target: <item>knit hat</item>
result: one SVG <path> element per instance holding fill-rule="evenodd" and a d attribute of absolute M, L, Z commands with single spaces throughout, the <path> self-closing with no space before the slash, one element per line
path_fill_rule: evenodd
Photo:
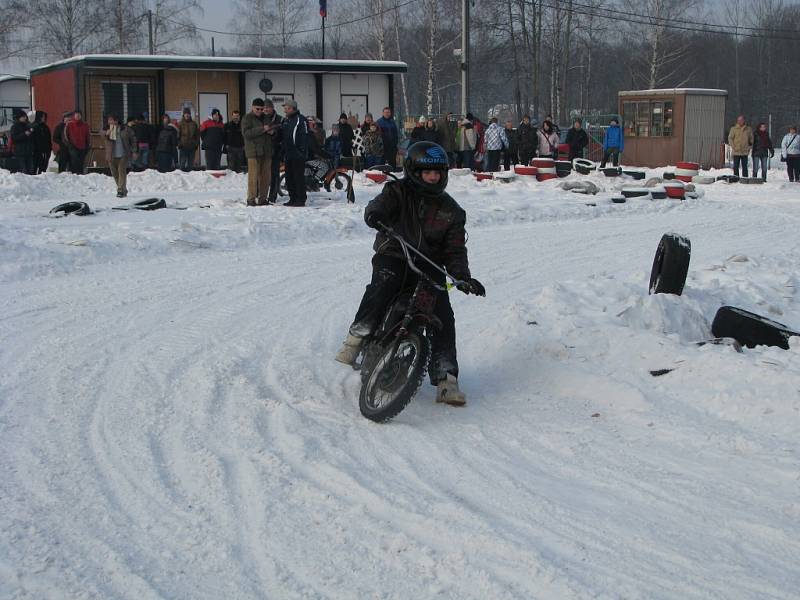
<path fill-rule="evenodd" d="M 347 114 L 343 112 L 343 113 L 340 114 L 339 120 L 343 119 L 347 120 L 348 118 Z"/>
<path fill-rule="evenodd" d="M 252 100 L 252 106 L 260 107 L 264 107 L 265 106 L 265 102 L 263 98 L 258 97 Z"/>
<path fill-rule="evenodd" d="M 421 124 L 425 124 L 427 120 L 427 119 L 423 114 L 421 117 L 420 115 L 419 122 Z"/>
<path fill-rule="evenodd" d="M 298 106 L 297 102 L 293 99 L 288 99 L 284 101 L 283 106 L 286 107 L 290 107 L 296 110 L 297 110 Z"/>
<path fill-rule="evenodd" d="M 182 112 L 184 113 L 182 114 L 190 114 L 191 116 L 191 112 L 192 112 L 190 107 L 184 107 Z"/>
<path fill-rule="evenodd" d="M 274 108 L 274 104 L 272 100 L 268 99 L 266 99 L 263 103 L 263 105 L 266 109 L 266 107 L 270 108 Z"/>
<path fill-rule="evenodd" d="M 217 114 L 221 116 L 221 113 L 219 109 L 217 108 L 212 108 L 212 109 L 210 114 L 212 118 L 215 114 Z"/>

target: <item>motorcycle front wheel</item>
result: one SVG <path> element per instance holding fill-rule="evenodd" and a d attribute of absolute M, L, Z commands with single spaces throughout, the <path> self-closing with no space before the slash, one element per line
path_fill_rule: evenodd
<path fill-rule="evenodd" d="M 387 345 L 376 352 L 375 359 L 367 373 L 362 373 L 362 383 L 359 399 L 359 406 L 362 416 L 376 422 L 385 423 L 399 414 L 412 400 L 422 383 L 427 373 L 431 355 L 431 343 L 422 328 L 414 328 L 405 335 L 393 340 Z"/>

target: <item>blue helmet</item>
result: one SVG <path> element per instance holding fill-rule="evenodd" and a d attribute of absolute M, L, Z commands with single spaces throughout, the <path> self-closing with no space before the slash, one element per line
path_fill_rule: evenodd
<path fill-rule="evenodd" d="M 433 142 L 421 141 L 413 144 L 409 147 L 403 164 L 405 177 L 413 186 L 423 193 L 436 194 L 443 192 L 447 185 L 449 164 L 447 153 L 441 146 Z M 441 172 L 440 180 L 435 184 L 426 183 L 421 176 L 422 170 L 437 170 Z"/>

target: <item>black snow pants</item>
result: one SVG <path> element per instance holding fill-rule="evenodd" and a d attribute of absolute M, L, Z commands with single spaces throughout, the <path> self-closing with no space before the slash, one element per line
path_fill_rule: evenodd
<path fill-rule="evenodd" d="M 401 290 L 408 286 L 415 286 L 419 276 L 409 269 L 405 260 L 396 257 L 377 254 L 372 259 L 373 272 L 371 281 L 367 286 L 353 323 L 350 328 L 350 334 L 362 337 L 374 333 L 388 306 Z M 456 336 L 454 315 L 447 291 L 436 291 L 434 314 L 442 323 L 442 329 L 432 331 L 432 357 L 429 371 L 430 381 L 434 385 L 445 379 L 448 373 L 458 377 L 458 369 L 456 349 Z M 427 265 L 419 269 L 427 273 L 439 284 L 444 284 L 444 276 Z"/>

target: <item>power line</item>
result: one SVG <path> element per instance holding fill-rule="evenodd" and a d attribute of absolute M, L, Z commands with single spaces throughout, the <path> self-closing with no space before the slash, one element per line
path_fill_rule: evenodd
<path fill-rule="evenodd" d="M 725 35 L 763 39 L 769 39 L 789 41 L 800 41 L 800 31 L 792 31 L 799 37 L 792 37 L 738 32 L 721 30 L 728 27 L 727 25 L 715 24 L 707 24 L 720 29 L 711 29 L 700 27 L 691 27 L 675 24 L 680 20 L 657 17 L 624 11 L 573 3 L 573 8 L 567 8 L 562 5 L 549 4 L 541 0 L 537 2 L 533 0 L 527 0 L 527 4 L 535 6 L 537 5 L 556 10 L 564 10 L 576 14 L 623 22 L 667 29 L 716 35 Z M 586 10 L 581 10 L 575 6 L 589 8 Z M 615 14 L 603 14 L 597 10 Z M 616 15 L 623 15 L 626 19 Z"/>
<path fill-rule="evenodd" d="M 264 37 L 269 36 L 286 36 L 321 31 L 323 27 L 319 27 L 285 32 L 269 32 L 259 33 L 237 32 L 215 30 L 198 27 L 194 27 L 195 30 L 207 33 L 211 33 L 219 35 Z M 379 16 L 396 10 L 405 6 L 419 2 L 421 0 L 406 0 L 406 1 L 373 14 L 363 16 L 353 20 L 332 24 L 326 25 L 326 30 L 347 26 Z M 184 25 L 186 24 L 163 16 L 162 20 Z"/>

